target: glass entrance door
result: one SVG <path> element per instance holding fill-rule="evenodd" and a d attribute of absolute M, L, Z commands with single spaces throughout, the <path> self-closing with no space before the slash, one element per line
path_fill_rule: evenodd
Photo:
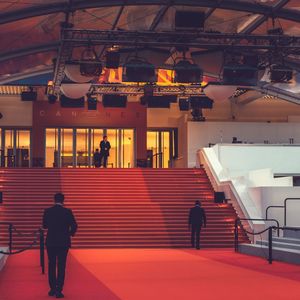
<path fill-rule="evenodd" d="M 31 162 L 30 157 L 30 137 L 31 135 L 30 130 L 22 129 L 1 129 L 1 167 L 29 167 Z"/>
<path fill-rule="evenodd" d="M 147 133 L 147 158 L 149 166 L 156 168 L 168 168 L 171 166 L 171 162 L 174 157 L 176 157 L 177 152 L 176 147 L 177 147 L 176 142 L 177 138 L 176 137 L 176 133 L 175 129 L 163 130 L 149 130 Z"/>

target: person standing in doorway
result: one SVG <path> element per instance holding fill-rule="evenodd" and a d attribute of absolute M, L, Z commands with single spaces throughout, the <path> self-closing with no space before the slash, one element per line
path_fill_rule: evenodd
<path fill-rule="evenodd" d="M 192 247 L 196 247 L 196 249 L 200 250 L 200 233 L 202 226 L 206 227 L 206 217 L 205 210 L 201 207 L 201 203 L 197 200 L 194 207 L 190 209 L 189 218 L 189 229 L 191 232 L 191 243 Z"/>
<path fill-rule="evenodd" d="M 102 159 L 103 161 L 103 167 L 106 168 L 107 166 L 107 162 L 109 154 L 109 151 L 111 147 L 109 141 L 107 140 L 107 136 L 104 136 L 102 141 L 100 143 L 100 167 L 102 164 Z"/>
<path fill-rule="evenodd" d="M 96 149 L 96 150 L 93 155 L 93 160 L 95 168 L 99 168 L 101 166 L 101 162 L 99 149 Z"/>
<path fill-rule="evenodd" d="M 56 193 L 54 196 L 55 205 L 49 208 L 45 209 L 43 217 L 43 228 L 48 230 L 46 239 L 46 243 L 48 258 L 48 279 L 50 287 L 49 296 L 56 296 L 56 298 L 65 298 L 62 292 L 64 284 L 66 263 L 68 251 L 71 246 L 71 236 L 74 236 L 77 230 L 77 224 L 75 219 L 71 210 L 66 208 L 63 206 L 64 200 L 64 195 L 61 193 Z"/>

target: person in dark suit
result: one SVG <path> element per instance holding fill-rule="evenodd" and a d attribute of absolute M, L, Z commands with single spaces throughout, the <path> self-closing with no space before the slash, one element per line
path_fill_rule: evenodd
<path fill-rule="evenodd" d="M 205 210 L 201 207 L 201 203 L 197 200 L 194 207 L 190 209 L 189 218 L 189 229 L 191 232 L 191 243 L 192 247 L 196 247 L 196 249 L 200 250 L 200 233 L 202 226 L 206 227 L 206 217 Z"/>
<path fill-rule="evenodd" d="M 98 168 L 101 166 L 100 154 L 99 149 L 96 149 L 96 150 L 93 155 L 93 159 L 94 165 L 97 169 Z"/>
<path fill-rule="evenodd" d="M 103 161 L 103 167 L 106 168 L 107 166 L 107 160 L 109 155 L 109 151 L 111 147 L 109 141 L 107 140 L 107 136 L 104 136 L 102 141 L 100 143 L 100 167 L 102 164 L 102 159 Z"/>
<path fill-rule="evenodd" d="M 64 199 L 64 195 L 60 193 L 56 193 L 54 196 L 55 205 L 49 208 L 45 209 L 43 217 L 43 228 L 48 230 L 46 239 L 46 243 L 48 258 L 48 278 L 50 287 L 49 296 L 56 296 L 56 298 L 63 298 L 64 296 L 62 293 L 64 283 L 66 262 L 68 251 L 71 246 L 71 236 L 74 236 L 77 230 L 77 224 L 75 219 L 71 210 L 64 207 L 63 205 Z"/>

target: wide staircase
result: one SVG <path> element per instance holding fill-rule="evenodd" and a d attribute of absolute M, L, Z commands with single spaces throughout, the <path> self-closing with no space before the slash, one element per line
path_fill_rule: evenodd
<path fill-rule="evenodd" d="M 227 247 L 233 247 L 233 231 L 236 214 L 231 204 L 216 204 L 213 200 L 213 190 L 204 169 L 69 169 L 0 169 L 2 179 L 3 203 L 0 207 L 0 221 L 12 222 L 22 234 L 14 232 L 14 241 L 13 245 L 15 249 L 23 248 L 32 242 L 33 237 L 29 234 L 41 225 L 43 210 L 53 204 L 53 195 L 57 192 L 65 193 L 65 205 L 72 209 L 79 225 L 78 233 L 73 240 L 73 248 L 170 247 L 190 247 L 190 235 L 188 229 L 188 220 L 189 208 L 194 205 L 194 201 L 200 199 L 207 215 L 207 228 L 203 229 L 201 236 L 201 245 L 206 248 Z M 7 243 L 8 234 L 4 226 L 0 226 L 0 246 Z M 246 236 L 241 232 L 242 237 L 247 240 Z"/>

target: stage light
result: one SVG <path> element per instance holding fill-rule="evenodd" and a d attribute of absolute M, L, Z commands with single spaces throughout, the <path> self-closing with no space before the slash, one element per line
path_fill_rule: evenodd
<path fill-rule="evenodd" d="M 226 85 L 244 85 L 249 86 L 255 85 L 257 84 L 258 76 L 258 71 L 256 67 L 249 66 L 241 64 L 236 63 L 232 63 L 224 66 L 223 71 L 223 81 L 222 83 Z"/>
<path fill-rule="evenodd" d="M 193 110 L 192 108 L 191 114 L 193 118 L 192 117 L 192 121 L 205 121 L 205 117 L 203 116 L 202 109 L 200 108 L 194 108 Z"/>
<path fill-rule="evenodd" d="M 156 82 L 157 78 L 154 65 L 140 58 L 134 58 L 129 61 L 125 63 L 123 72 L 124 71 L 122 79 L 125 82 Z"/>
<path fill-rule="evenodd" d="M 50 104 L 54 104 L 57 100 L 57 96 L 53 94 L 49 94 L 48 97 L 48 103 Z"/>
<path fill-rule="evenodd" d="M 98 103 L 97 96 L 95 95 L 88 95 L 87 98 L 87 102 L 88 110 L 97 110 L 97 101 Z"/>
<path fill-rule="evenodd" d="M 30 86 L 29 91 L 23 91 L 21 94 L 21 101 L 36 101 L 37 97 L 37 92 L 32 90 L 34 89 L 31 87 Z"/>
<path fill-rule="evenodd" d="M 183 83 L 201 83 L 203 79 L 203 72 L 202 70 L 198 65 L 194 64 L 187 60 L 180 60 L 174 67 L 175 74 L 174 81 L 174 82 Z"/>
<path fill-rule="evenodd" d="M 278 83 L 287 83 L 291 81 L 293 77 L 293 70 L 289 67 L 283 65 L 273 64 L 270 68 L 270 78 L 271 82 Z"/>
<path fill-rule="evenodd" d="M 89 76 L 87 77 L 96 76 L 100 76 L 102 72 L 102 65 L 100 61 L 99 61 L 96 53 L 94 49 L 90 46 L 88 48 L 83 51 L 81 55 L 80 68 L 80 72 L 82 76 Z"/>
<path fill-rule="evenodd" d="M 120 61 L 120 53 L 118 49 L 113 47 L 107 51 L 105 57 L 106 55 L 106 68 L 111 69 L 117 69 L 119 67 Z"/>

